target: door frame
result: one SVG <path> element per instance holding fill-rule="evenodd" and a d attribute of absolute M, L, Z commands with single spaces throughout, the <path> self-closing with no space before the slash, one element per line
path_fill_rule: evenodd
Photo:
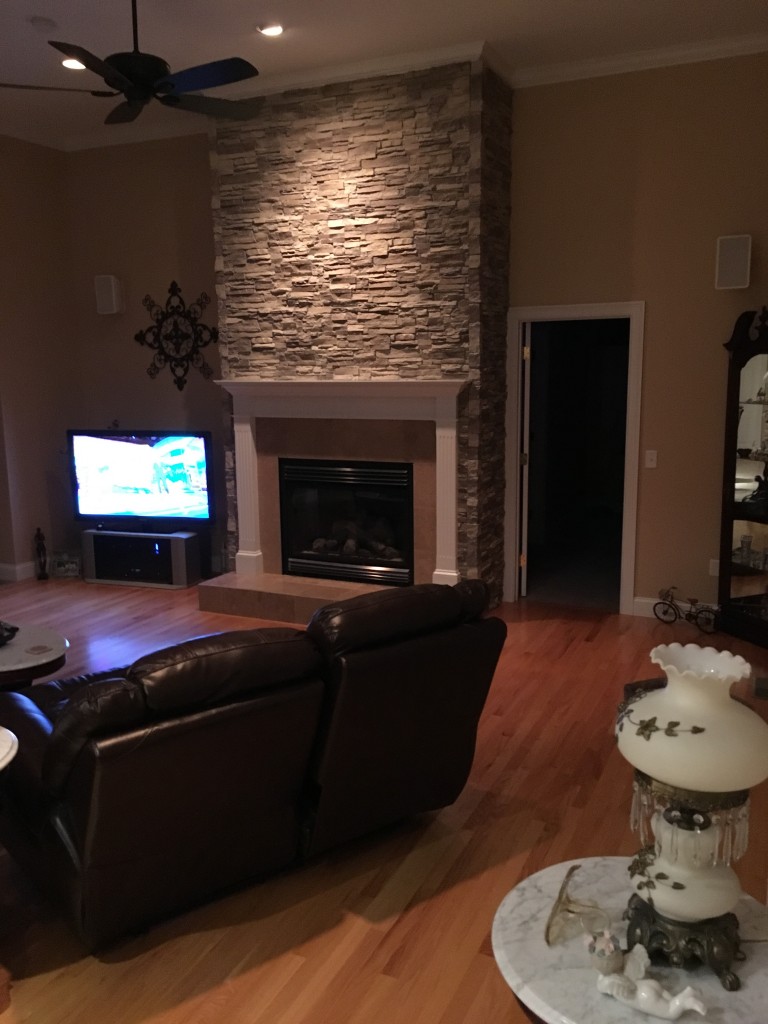
<path fill-rule="evenodd" d="M 521 377 L 520 368 L 525 325 L 536 322 L 564 321 L 586 319 L 624 318 L 629 320 L 629 337 L 621 556 L 620 613 L 634 615 L 635 555 L 636 542 L 642 372 L 645 303 L 641 301 L 607 303 L 514 307 L 509 309 L 507 338 L 506 465 L 504 542 L 505 558 L 503 601 L 517 601 L 519 596 L 520 518 L 520 476 L 519 467 L 521 448 Z"/>

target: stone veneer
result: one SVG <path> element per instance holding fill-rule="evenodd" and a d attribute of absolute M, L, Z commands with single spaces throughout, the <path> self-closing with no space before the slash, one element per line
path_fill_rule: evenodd
<path fill-rule="evenodd" d="M 464 577 L 485 577 L 499 601 L 503 576 L 505 360 L 509 262 L 511 91 L 480 61 L 261 97 L 258 116 L 248 121 L 217 122 L 211 149 L 221 359 L 224 378 L 296 379 L 381 378 L 468 380 L 459 408 L 458 569 Z M 236 551 L 233 460 L 228 458 L 231 555 Z"/>

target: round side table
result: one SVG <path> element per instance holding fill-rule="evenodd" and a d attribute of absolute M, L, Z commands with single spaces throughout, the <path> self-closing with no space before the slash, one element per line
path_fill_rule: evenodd
<path fill-rule="evenodd" d="M 621 918 L 632 891 L 628 872 L 629 858 L 607 857 L 570 861 L 548 867 L 519 883 L 502 901 L 494 918 L 492 930 L 492 948 L 501 973 L 521 1003 L 547 1024 L 633 1024 L 655 1020 L 597 991 L 597 972 L 590 964 L 582 936 L 576 936 L 548 947 L 544 939 L 545 925 L 569 866 L 580 865 L 569 886 L 570 895 L 577 900 L 593 900 L 609 915 L 612 930 L 625 946 L 626 925 Z M 768 908 L 745 894 L 734 909 L 740 923 L 740 935 L 746 959 L 735 966 L 743 987 L 735 992 L 727 992 L 711 969 L 702 966 L 689 970 L 654 965 L 648 972 L 674 995 L 690 984 L 697 988 L 708 1011 L 705 1019 L 687 1011 L 681 1020 L 711 1020 L 721 1024 L 743 1024 L 765 1020 L 768 991 Z"/>
<path fill-rule="evenodd" d="M 12 761 L 18 750 L 18 740 L 15 734 L 4 727 L 0 726 L 0 770 L 6 767 Z"/>
<path fill-rule="evenodd" d="M 64 665 L 70 641 L 49 627 L 31 625 L 20 626 L 15 636 L 0 648 L 0 689 L 9 689 L 30 684 L 34 679 L 56 671 Z"/>

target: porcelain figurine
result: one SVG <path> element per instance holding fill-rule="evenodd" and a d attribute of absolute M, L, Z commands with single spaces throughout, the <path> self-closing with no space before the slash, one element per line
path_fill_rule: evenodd
<path fill-rule="evenodd" d="M 611 974 L 603 973 L 599 965 L 597 987 L 600 992 L 611 996 L 623 1004 L 649 1015 L 668 1020 L 676 1020 L 688 1010 L 706 1016 L 706 1008 L 698 997 L 698 992 L 690 985 L 674 996 L 662 987 L 658 981 L 644 977 L 650 961 L 646 948 L 639 943 L 623 956 L 623 963 L 619 971 Z M 615 944 L 613 935 L 607 938 L 594 936 L 597 949 L 601 943 Z M 593 964 L 596 956 L 591 953 Z"/>

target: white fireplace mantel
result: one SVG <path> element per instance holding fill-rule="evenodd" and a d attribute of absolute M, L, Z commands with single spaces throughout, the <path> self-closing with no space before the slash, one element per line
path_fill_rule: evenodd
<path fill-rule="evenodd" d="M 271 380 L 240 377 L 216 382 L 233 396 L 233 404 L 239 545 L 236 557 L 236 572 L 263 573 L 263 556 L 261 546 L 258 489 L 258 441 L 254 428 L 255 418 L 318 419 L 415 420 L 434 421 L 436 441 L 436 563 L 432 582 L 454 584 L 460 579 L 457 569 L 457 399 L 467 380 L 338 379 L 326 380 L 311 379 Z"/>

